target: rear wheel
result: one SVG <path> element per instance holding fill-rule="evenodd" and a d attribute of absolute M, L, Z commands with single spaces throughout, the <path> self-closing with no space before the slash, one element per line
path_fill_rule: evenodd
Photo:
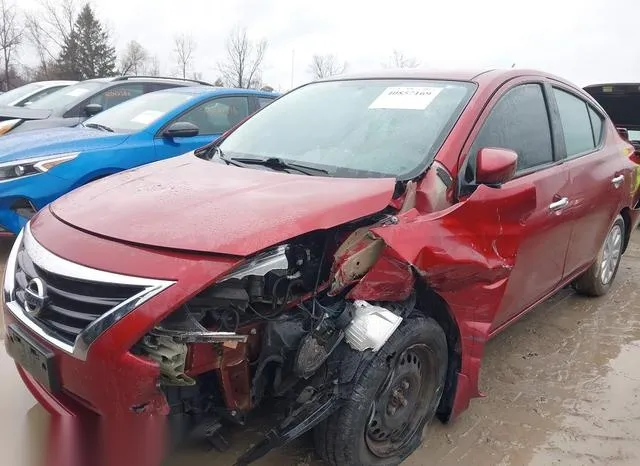
<path fill-rule="evenodd" d="M 617 273 L 622 255 L 623 247 L 625 240 L 625 223 L 623 217 L 618 214 L 607 235 L 596 260 L 592 266 L 582 275 L 575 281 L 574 286 L 578 293 L 589 296 L 601 296 L 607 293 L 611 287 Z"/>
<path fill-rule="evenodd" d="M 318 427 L 315 432 L 316 446 L 319 454 L 330 464 L 338 466 L 398 465 L 420 445 L 424 426 L 433 419 L 443 391 L 447 364 L 447 345 L 444 333 L 434 320 L 420 317 L 405 320 L 384 346 L 368 364 L 355 383 L 352 397 L 342 409 Z"/>

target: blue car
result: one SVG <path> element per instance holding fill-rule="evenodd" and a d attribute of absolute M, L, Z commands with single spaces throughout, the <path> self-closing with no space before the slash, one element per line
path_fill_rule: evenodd
<path fill-rule="evenodd" d="M 254 112 L 270 103 L 278 96 L 273 93 L 241 89 L 214 88 L 206 86 L 174 88 L 146 94 L 104 111 L 75 127 L 28 131 L 0 138 L 0 231 L 17 233 L 36 211 L 65 193 L 99 178 L 134 167 L 185 153 L 210 143 L 231 127 Z"/>

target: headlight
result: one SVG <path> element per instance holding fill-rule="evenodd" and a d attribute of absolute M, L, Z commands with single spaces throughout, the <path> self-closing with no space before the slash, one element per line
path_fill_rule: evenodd
<path fill-rule="evenodd" d="M 60 164 L 73 159 L 78 156 L 80 152 L 71 152 L 43 157 L 27 159 L 0 164 L 0 181 L 4 181 L 45 172 Z"/>
<path fill-rule="evenodd" d="M 12 119 L 10 120 L 1 121 L 0 124 L 0 135 L 2 135 L 8 132 L 16 126 L 22 120 L 18 119 Z"/>

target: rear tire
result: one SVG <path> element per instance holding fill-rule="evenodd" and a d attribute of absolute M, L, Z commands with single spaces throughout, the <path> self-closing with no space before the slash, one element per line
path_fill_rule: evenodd
<path fill-rule="evenodd" d="M 398 465 L 419 447 L 425 425 L 432 420 L 440 401 L 444 386 L 448 360 L 447 342 L 444 332 L 433 319 L 419 317 L 406 319 L 377 354 L 368 363 L 355 382 L 351 399 L 336 413 L 314 430 L 317 453 L 329 464 L 336 466 L 385 466 Z"/>
<path fill-rule="evenodd" d="M 574 287 L 579 294 L 596 297 L 605 295 L 610 289 L 618 270 L 625 241 L 626 229 L 624 219 L 619 214 L 610 229 L 593 265 L 574 282 Z"/>

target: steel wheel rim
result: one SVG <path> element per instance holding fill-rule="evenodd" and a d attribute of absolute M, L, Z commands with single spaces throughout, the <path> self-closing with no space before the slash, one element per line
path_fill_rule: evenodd
<path fill-rule="evenodd" d="M 617 268 L 621 256 L 622 246 L 622 228 L 617 224 L 612 227 L 612 228 L 608 234 L 604 244 L 600 267 L 600 279 L 602 284 L 606 285 L 610 283 Z"/>
<path fill-rule="evenodd" d="M 389 458 L 411 442 L 418 429 L 422 428 L 424 419 L 427 414 L 432 401 L 436 376 L 433 372 L 433 360 L 431 350 L 425 344 L 417 344 L 409 347 L 395 360 L 394 365 L 387 379 L 377 394 L 376 399 L 372 404 L 371 414 L 365 430 L 365 438 L 366 444 L 371 453 L 380 458 Z"/>

